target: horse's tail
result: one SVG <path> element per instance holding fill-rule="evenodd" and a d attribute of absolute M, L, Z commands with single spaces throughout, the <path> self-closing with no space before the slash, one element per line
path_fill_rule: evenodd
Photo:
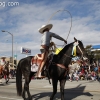
<path fill-rule="evenodd" d="M 21 65 L 21 61 L 19 61 L 16 72 L 16 83 L 17 95 L 20 96 L 22 95 L 22 76 Z"/>

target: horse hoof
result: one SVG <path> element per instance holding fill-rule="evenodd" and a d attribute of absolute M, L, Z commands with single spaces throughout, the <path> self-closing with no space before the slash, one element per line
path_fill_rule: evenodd
<path fill-rule="evenodd" d="M 1 81 L 0 81 L 1 84 L 3 82 Z"/>
<path fill-rule="evenodd" d="M 32 96 L 31 98 L 28 100 L 32 100 Z"/>
<path fill-rule="evenodd" d="M 8 84 L 8 81 L 5 83 Z"/>
<path fill-rule="evenodd" d="M 32 100 L 32 96 L 31 96 L 29 100 Z"/>

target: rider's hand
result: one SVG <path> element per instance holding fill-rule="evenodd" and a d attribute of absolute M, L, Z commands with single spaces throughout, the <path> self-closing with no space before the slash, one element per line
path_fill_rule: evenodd
<path fill-rule="evenodd" d="M 67 41 L 65 40 L 64 41 L 67 45 Z"/>

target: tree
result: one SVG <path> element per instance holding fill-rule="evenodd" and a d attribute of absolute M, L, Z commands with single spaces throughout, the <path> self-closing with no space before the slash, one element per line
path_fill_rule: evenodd
<path fill-rule="evenodd" d="M 90 60 L 90 64 L 91 63 L 94 61 L 96 61 L 100 59 L 100 50 L 93 50 L 92 45 L 87 45 L 85 49 L 87 53 Z"/>

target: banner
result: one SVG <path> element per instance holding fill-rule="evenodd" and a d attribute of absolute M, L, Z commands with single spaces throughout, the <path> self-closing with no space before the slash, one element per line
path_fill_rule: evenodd
<path fill-rule="evenodd" d="M 21 48 L 21 53 L 24 54 L 30 55 L 31 53 L 31 49 L 26 48 L 22 47 Z"/>

